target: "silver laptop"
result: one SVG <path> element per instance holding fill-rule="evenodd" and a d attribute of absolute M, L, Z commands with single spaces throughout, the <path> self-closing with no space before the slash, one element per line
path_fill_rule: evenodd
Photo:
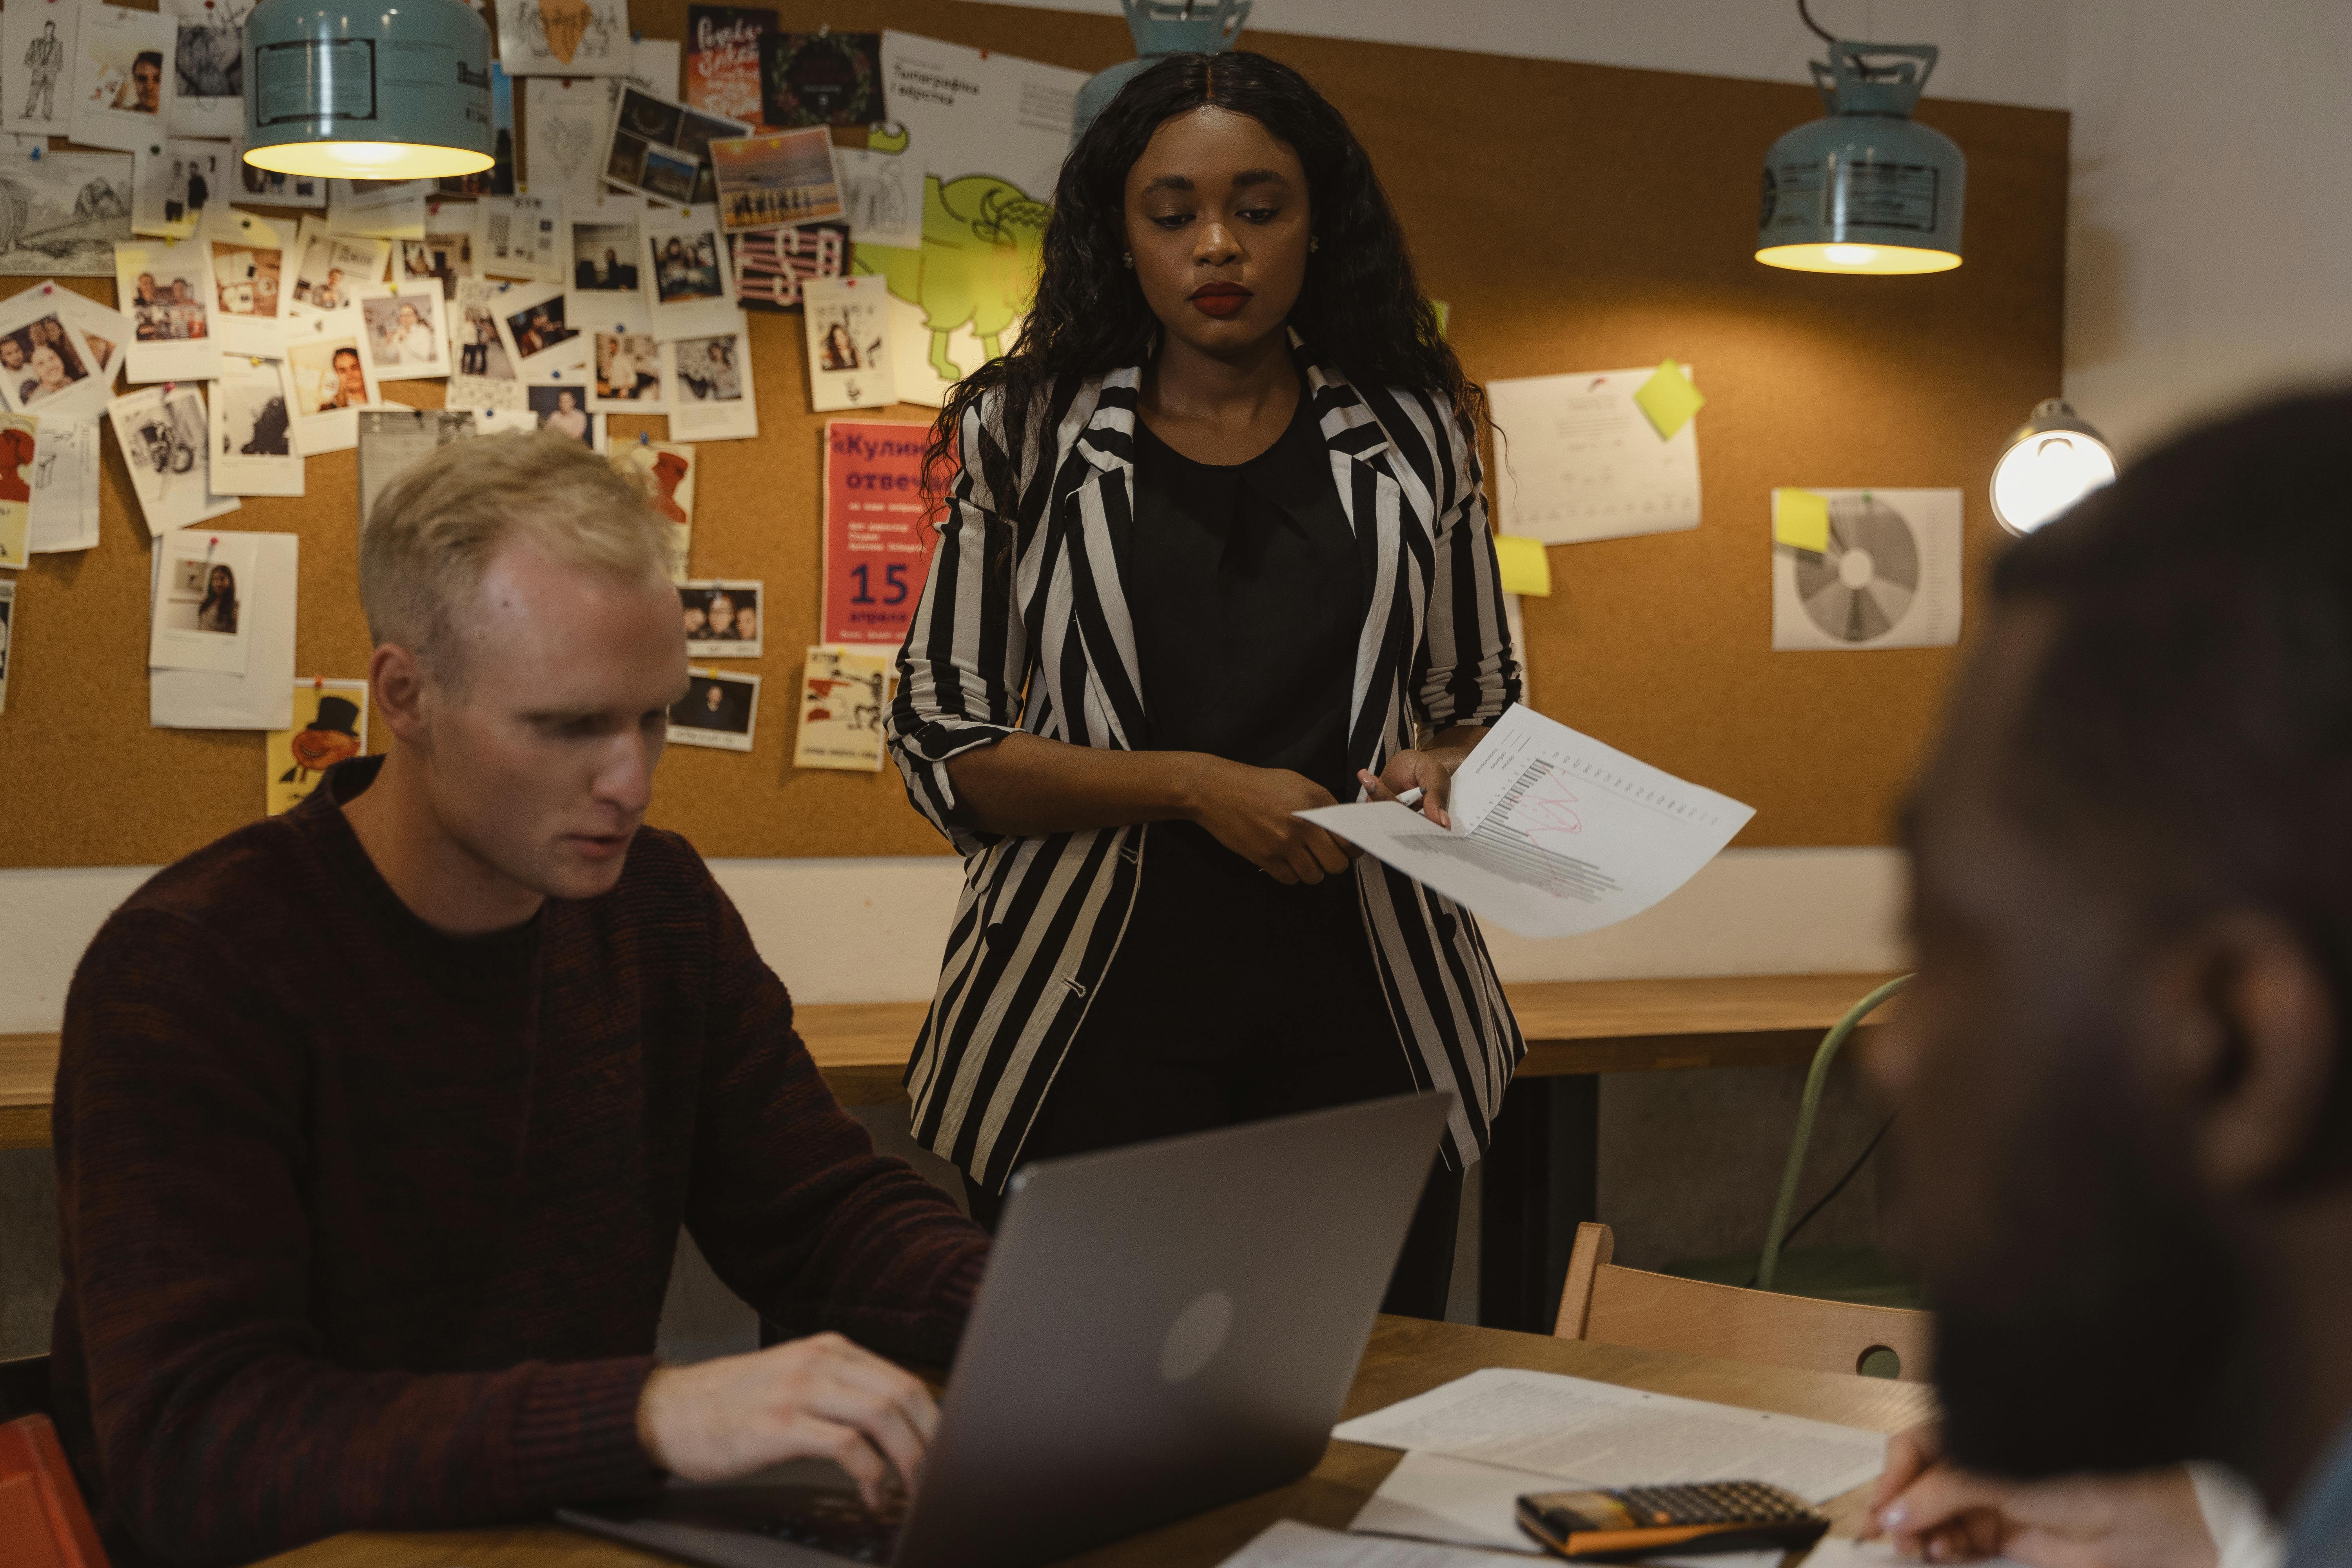
<path fill-rule="evenodd" d="M 831 1483 L 797 1485 L 775 1471 L 749 1483 L 672 1484 L 656 1497 L 560 1510 L 564 1523 L 717 1568 L 818 1568 L 845 1560 L 920 1568 L 1029 1568 L 1297 1479 L 1318 1464 L 1357 1366 L 1429 1169 L 1452 1097 L 1430 1094 L 1396 1098 L 1030 1166 L 1020 1173 L 956 1363 L 919 1492 L 898 1520 L 875 1521 L 837 1470 L 793 1468 Z"/>

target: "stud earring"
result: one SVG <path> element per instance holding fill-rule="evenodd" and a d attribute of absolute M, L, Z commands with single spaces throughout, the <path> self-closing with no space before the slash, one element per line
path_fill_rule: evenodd
<path fill-rule="evenodd" d="M 1123 256 L 1123 265 L 1131 270 L 1135 263 L 1131 253 L 1128 253 Z"/>
<path fill-rule="evenodd" d="M 1312 252 L 1319 250 L 1319 237 L 1310 237 L 1309 251 Z"/>

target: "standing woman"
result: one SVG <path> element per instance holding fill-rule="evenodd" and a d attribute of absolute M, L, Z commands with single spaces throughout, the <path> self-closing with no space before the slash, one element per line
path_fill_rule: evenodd
<path fill-rule="evenodd" d="M 1441 824 L 1451 774 L 1519 692 L 1475 454 L 1484 401 L 1439 333 L 1384 193 L 1342 116 L 1293 69 L 1253 53 L 1173 56 L 1137 76 L 1088 129 L 1061 171 L 1035 302 L 1015 351 L 958 384 L 935 426 L 932 457 L 959 462 L 929 582 L 902 653 L 890 741 L 915 804 L 967 855 L 967 885 L 909 1075 L 916 1137 L 964 1171 L 976 1217 L 992 1226 L 1020 1163 L 1428 1088 L 1458 1101 L 1388 1297 L 1388 1310 L 1443 1317 L 1463 1166 L 1477 1155 L 1523 1044 L 1471 915 L 1293 816 L 1297 810 L 1418 788 Z"/>

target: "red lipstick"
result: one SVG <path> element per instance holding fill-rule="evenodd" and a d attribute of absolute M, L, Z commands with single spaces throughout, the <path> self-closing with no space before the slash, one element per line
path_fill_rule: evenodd
<path fill-rule="evenodd" d="M 1212 282 L 1203 285 L 1189 296 L 1190 302 L 1203 314 L 1221 319 L 1229 318 L 1238 313 L 1254 297 L 1254 292 L 1242 285 L 1230 282 Z"/>

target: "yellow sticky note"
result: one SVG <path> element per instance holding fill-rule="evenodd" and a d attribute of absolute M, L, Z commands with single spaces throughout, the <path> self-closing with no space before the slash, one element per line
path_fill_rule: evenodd
<path fill-rule="evenodd" d="M 1549 596 L 1551 591 L 1551 576 L 1546 547 L 1542 542 L 1524 536 L 1496 535 L 1494 541 L 1498 560 L 1501 588 L 1507 593 L 1535 596 Z"/>
<path fill-rule="evenodd" d="M 1671 439 L 1704 405 L 1706 399 L 1694 386 L 1683 366 L 1668 358 L 1634 395 L 1634 399 L 1663 439 Z"/>
<path fill-rule="evenodd" d="M 1825 553 L 1829 541 L 1829 499 L 1818 493 L 1800 489 L 1783 488 L 1772 491 L 1773 531 L 1775 542 L 1815 553 Z"/>

